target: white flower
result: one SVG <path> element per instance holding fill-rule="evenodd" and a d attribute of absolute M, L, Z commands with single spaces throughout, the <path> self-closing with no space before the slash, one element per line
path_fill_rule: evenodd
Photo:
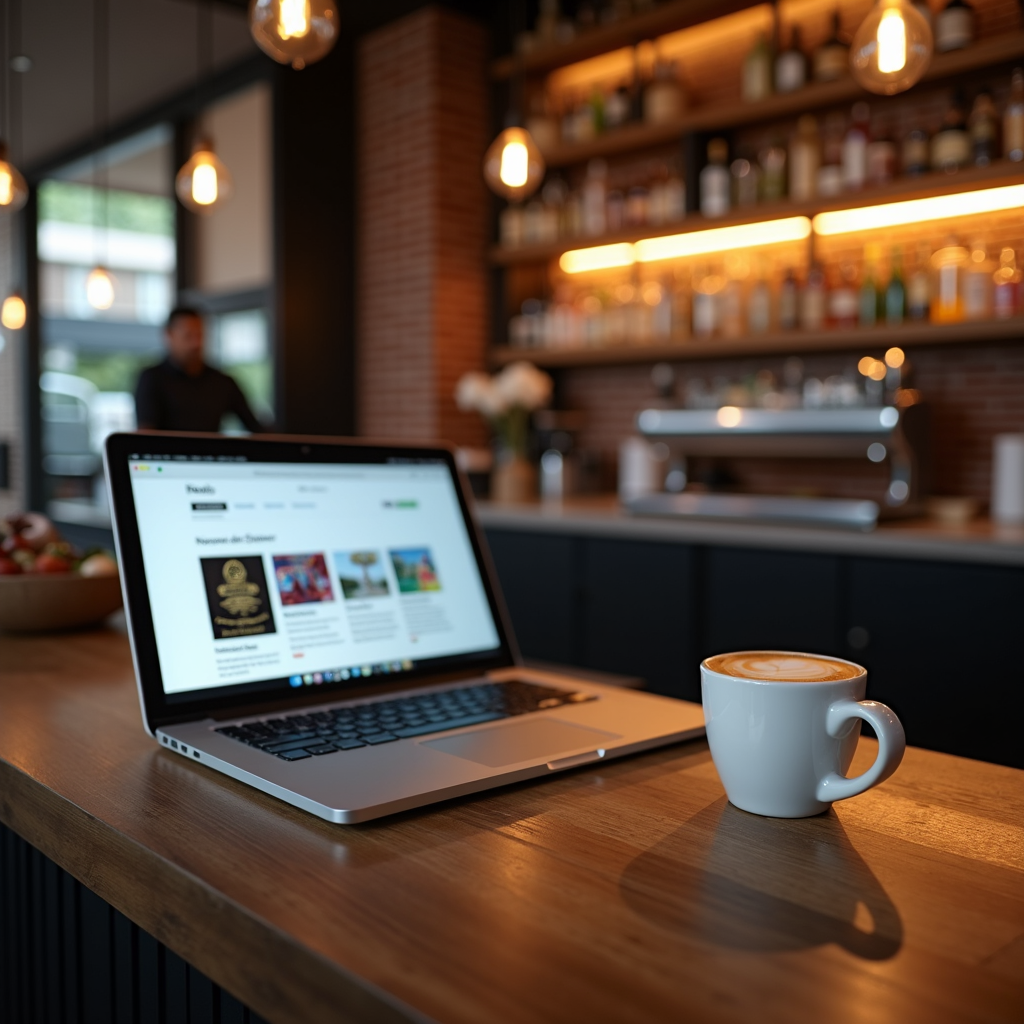
<path fill-rule="evenodd" d="M 518 407 L 531 411 L 541 407 L 550 400 L 552 389 L 551 377 L 526 361 L 518 361 L 507 365 L 494 381 L 494 387 L 503 400 L 506 407 Z"/>
<path fill-rule="evenodd" d="M 463 411 L 475 411 L 489 418 L 503 414 L 506 410 L 503 398 L 499 395 L 493 379 L 486 374 L 479 372 L 471 372 L 463 375 L 456 387 L 455 396 L 456 406 Z"/>

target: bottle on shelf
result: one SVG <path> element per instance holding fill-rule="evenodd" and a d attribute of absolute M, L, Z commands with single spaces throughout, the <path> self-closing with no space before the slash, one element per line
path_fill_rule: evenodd
<path fill-rule="evenodd" d="M 969 165 L 971 161 L 971 142 L 966 123 L 965 102 L 963 91 L 957 88 L 944 115 L 941 129 L 931 139 L 931 162 L 933 170 L 952 172 Z"/>
<path fill-rule="evenodd" d="M 807 77 L 807 61 L 800 44 L 800 30 L 798 25 L 794 24 L 791 30 L 789 45 L 778 53 L 775 63 L 774 78 L 775 92 L 780 93 L 789 93 L 804 87 Z"/>
<path fill-rule="evenodd" d="M 779 326 L 780 330 L 786 331 L 795 329 L 799 323 L 799 291 L 794 271 L 791 267 L 786 269 L 779 291 L 778 306 Z"/>
<path fill-rule="evenodd" d="M 835 197 L 843 192 L 843 149 L 846 130 L 846 119 L 841 113 L 834 111 L 826 117 L 822 143 L 822 161 L 817 178 L 817 195 L 823 197 Z"/>
<path fill-rule="evenodd" d="M 903 142 L 901 160 L 903 173 L 907 175 L 920 175 L 928 172 L 931 166 L 930 141 L 928 133 L 922 129 L 913 129 L 906 136 Z"/>
<path fill-rule="evenodd" d="M 715 336 L 719 329 L 719 294 L 726 283 L 720 275 L 710 273 L 706 264 L 700 262 L 694 266 L 692 297 L 692 305 L 693 337 L 708 338 Z"/>
<path fill-rule="evenodd" d="M 1024 69 L 1017 68 L 1012 72 L 1010 96 L 1003 117 L 1003 152 L 1005 157 L 1016 162 L 1024 161 Z"/>
<path fill-rule="evenodd" d="M 594 159 L 589 162 L 582 188 L 581 202 L 582 234 L 592 237 L 604 234 L 607 230 L 607 200 L 608 196 L 607 177 L 607 163 L 600 159 Z"/>
<path fill-rule="evenodd" d="M 527 117 L 525 127 L 543 154 L 547 154 L 558 146 L 560 134 L 559 120 L 553 116 L 546 95 L 542 92 L 538 92 L 531 97 L 530 106 L 530 115 Z"/>
<path fill-rule="evenodd" d="M 906 290 L 903 279 L 902 256 L 900 248 L 894 248 L 892 253 L 890 278 L 884 295 L 885 319 L 887 325 L 894 326 L 901 325 L 904 321 L 906 314 Z"/>
<path fill-rule="evenodd" d="M 511 203 L 501 211 L 499 218 L 499 235 L 500 243 L 503 247 L 512 248 L 520 247 L 524 242 L 524 212 L 521 204 Z"/>
<path fill-rule="evenodd" d="M 854 104 L 852 110 L 852 121 L 844 136 L 842 152 L 842 165 L 843 185 L 846 190 L 857 191 L 864 187 L 867 175 L 867 149 L 870 139 L 870 130 L 869 125 L 870 109 L 867 103 L 861 101 Z"/>
<path fill-rule="evenodd" d="M 804 115 L 798 120 L 796 133 L 791 140 L 789 156 L 789 195 L 793 200 L 802 201 L 813 199 L 817 191 L 817 181 L 821 160 L 821 148 L 817 120 L 814 115 Z"/>
<path fill-rule="evenodd" d="M 896 174 L 897 156 L 896 145 L 882 129 L 877 136 L 868 142 L 866 153 L 866 178 L 867 184 L 875 186 L 885 184 L 893 180 Z"/>
<path fill-rule="evenodd" d="M 851 262 L 844 262 L 837 268 L 832 268 L 830 286 L 828 293 L 828 322 L 831 327 L 837 329 L 851 329 L 857 326 L 859 307 L 859 297 L 856 285 L 857 269 Z"/>
<path fill-rule="evenodd" d="M 620 189 L 610 189 L 607 194 L 606 204 L 605 225 L 606 232 L 614 233 L 621 232 L 625 226 L 625 197 Z"/>
<path fill-rule="evenodd" d="M 767 201 L 774 201 L 784 198 L 786 193 L 786 169 L 787 151 L 783 145 L 776 143 L 763 149 L 759 154 L 759 164 L 761 168 L 761 197 Z"/>
<path fill-rule="evenodd" d="M 1016 254 L 1012 247 L 1005 247 L 1001 250 L 999 268 L 993 273 L 993 313 L 996 318 L 1005 319 L 1013 316 L 1021 311 L 1021 287 L 1022 275 L 1016 264 Z"/>
<path fill-rule="evenodd" d="M 988 259 L 985 243 L 977 239 L 971 247 L 970 258 L 964 274 L 963 289 L 963 314 L 965 320 L 973 321 L 988 319 L 991 315 L 994 266 Z"/>
<path fill-rule="evenodd" d="M 700 171 L 700 210 L 703 215 L 710 218 L 726 216 L 730 208 L 730 174 L 727 166 L 728 148 L 726 140 L 714 137 L 707 145 L 708 164 Z"/>
<path fill-rule="evenodd" d="M 744 158 L 738 158 L 731 163 L 730 170 L 732 181 L 732 200 L 739 209 L 756 205 L 759 199 L 761 190 L 761 168 L 756 164 Z"/>
<path fill-rule="evenodd" d="M 625 200 L 624 222 L 626 227 L 640 227 L 649 222 L 649 206 L 650 194 L 648 189 L 641 185 L 635 185 L 627 190 Z"/>
<path fill-rule="evenodd" d="M 878 285 L 878 271 L 877 264 L 880 250 L 877 244 L 873 243 L 865 246 L 862 281 L 859 295 L 858 322 L 861 327 L 874 327 L 877 322 L 880 291 Z"/>
<path fill-rule="evenodd" d="M 755 278 L 748 297 L 747 316 L 747 329 L 752 334 L 759 334 L 768 332 L 771 325 L 771 290 L 767 280 L 765 261 L 763 257 L 759 257 L 756 263 L 755 272 Z"/>
<path fill-rule="evenodd" d="M 998 157 L 998 121 L 996 108 L 991 92 L 987 89 L 983 89 L 976 96 L 968 121 L 968 125 L 973 161 L 976 166 L 983 167 L 988 166 Z"/>
<path fill-rule="evenodd" d="M 565 207 L 569 192 L 568 185 L 560 175 L 554 174 L 547 179 L 540 194 L 544 204 L 544 219 L 542 231 L 542 240 L 546 242 L 554 242 L 562 235 Z"/>
<path fill-rule="evenodd" d="M 965 0 L 950 0 L 947 6 L 935 17 L 934 40 L 936 52 L 943 53 L 968 47 L 974 41 L 974 10 Z"/>
<path fill-rule="evenodd" d="M 833 14 L 831 35 L 813 53 L 813 78 L 819 82 L 827 82 L 837 80 L 849 74 L 849 48 L 840 38 L 841 22 L 838 8 Z"/>
<path fill-rule="evenodd" d="M 918 322 L 926 321 L 930 316 L 931 296 L 931 285 L 930 272 L 931 254 L 928 246 L 923 244 L 918 247 L 916 264 L 915 268 L 908 278 L 907 291 L 907 315 L 910 320 Z"/>
<path fill-rule="evenodd" d="M 657 62 L 655 66 L 653 79 L 643 91 L 643 119 L 646 123 L 655 124 L 668 123 L 679 119 L 685 110 L 685 97 L 675 62 Z"/>
<path fill-rule="evenodd" d="M 610 131 L 625 124 L 631 119 L 632 111 L 632 100 L 626 86 L 622 84 L 610 93 L 604 103 L 604 117 L 605 127 Z"/>
<path fill-rule="evenodd" d="M 719 325 L 721 335 L 726 338 L 737 338 L 742 336 L 744 332 L 743 307 L 743 280 L 750 273 L 745 258 L 738 260 L 731 260 L 727 257 L 725 270 L 724 283 L 719 296 Z"/>
<path fill-rule="evenodd" d="M 759 101 L 772 94 L 772 54 L 766 34 L 760 32 L 753 47 L 745 57 L 742 68 L 741 96 L 744 101 L 749 102 Z"/>
<path fill-rule="evenodd" d="M 800 299 L 800 325 L 802 329 L 810 331 L 820 331 L 825 325 L 827 304 L 826 299 L 825 276 L 823 268 L 820 263 L 815 262 L 810 267 Z"/>
<path fill-rule="evenodd" d="M 684 341 L 690 337 L 692 324 L 691 315 L 691 276 L 687 267 L 680 265 L 675 268 L 671 299 L 672 305 L 672 336 L 675 341 Z"/>
<path fill-rule="evenodd" d="M 964 320 L 963 299 L 963 281 L 964 271 L 969 258 L 967 250 L 959 244 L 955 237 L 949 237 L 943 246 L 932 255 L 932 264 L 935 270 L 935 286 L 932 291 L 931 320 L 937 323 L 954 323 Z"/>

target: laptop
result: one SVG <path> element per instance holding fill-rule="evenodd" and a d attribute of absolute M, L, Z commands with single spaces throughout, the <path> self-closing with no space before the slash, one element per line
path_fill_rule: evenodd
<path fill-rule="evenodd" d="M 335 823 L 352 823 L 697 737 L 705 731 L 702 708 L 695 704 L 523 667 L 467 489 L 448 447 L 267 436 L 249 438 L 153 432 L 111 435 L 105 443 L 105 459 L 129 632 L 145 728 L 164 748 Z M 544 587 L 544 565 L 536 566 L 537 587 Z"/>

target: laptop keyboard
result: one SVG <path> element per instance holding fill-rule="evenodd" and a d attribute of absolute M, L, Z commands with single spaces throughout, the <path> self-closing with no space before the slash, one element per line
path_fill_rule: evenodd
<path fill-rule="evenodd" d="M 331 709 L 308 714 L 297 714 L 219 728 L 217 732 L 287 760 L 291 761 L 416 737 L 595 699 L 593 695 L 547 687 L 518 680 L 511 680 Z"/>

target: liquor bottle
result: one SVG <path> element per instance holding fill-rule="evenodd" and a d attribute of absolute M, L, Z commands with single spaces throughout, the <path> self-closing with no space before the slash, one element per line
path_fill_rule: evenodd
<path fill-rule="evenodd" d="M 993 308 L 994 316 L 1001 319 L 1012 317 L 1019 311 L 1021 297 L 1020 292 L 1022 275 L 1016 264 L 1015 250 L 1005 246 L 1000 253 L 1000 266 L 993 274 Z"/>
<path fill-rule="evenodd" d="M 817 176 L 817 195 L 821 197 L 835 197 L 843 192 L 843 175 L 842 168 L 843 146 L 846 129 L 846 118 L 840 113 L 835 111 L 826 116 L 822 145 L 822 163 Z"/>
<path fill-rule="evenodd" d="M 625 207 L 625 223 L 627 227 L 638 227 L 649 222 L 650 194 L 647 188 L 639 184 L 630 188 L 626 194 Z"/>
<path fill-rule="evenodd" d="M 819 331 L 824 327 L 826 312 L 826 296 L 824 271 L 820 263 L 814 263 L 809 270 L 806 283 L 801 296 L 800 311 L 800 325 L 804 330 Z"/>
<path fill-rule="evenodd" d="M 737 208 L 755 206 L 759 199 L 761 171 L 757 165 L 744 158 L 739 158 L 731 162 L 730 171 L 732 182 L 732 201 Z"/>
<path fill-rule="evenodd" d="M 989 166 L 998 156 L 998 123 L 996 109 L 991 92 L 987 89 L 983 89 L 976 96 L 968 122 L 974 165 L 981 167 Z"/>
<path fill-rule="evenodd" d="M 849 48 L 840 39 L 840 15 L 837 9 L 833 15 L 832 32 L 828 39 L 817 48 L 813 55 L 813 74 L 816 81 L 822 82 L 833 81 L 843 77 L 849 73 Z"/>
<path fill-rule="evenodd" d="M 892 181 L 895 176 L 897 159 L 895 143 L 891 141 L 883 130 L 879 135 L 868 143 L 866 151 L 866 180 L 869 185 L 880 185 Z"/>
<path fill-rule="evenodd" d="M 762 198 L 767 201 L 772 201 L 784 198 L 786 191 L 786 163 L 787 153 L 785 147 L 779 144 L 774 144 L 762 150 L 759 155 L 759 162 L 762 174 L 761 181 L 761 190 Z"/>
<path fill-rule="evenodd" d="M 913 321 L 924 321 L 928 319 L 930 311 L 931 293 L 931 286 L 929 270 L 930 260 L 929 248 L 925 245 L 920 245 L 918 251 L 917 260 L 914 272 L 909 276 L 907 291 L 907 311 L 909 319 Z"/>
<path fill-rule="evenodd" d="M 740 277 L 735 273 L 729 273 L 727 263 L 727 272 L 723 286 L 718 296 L 719 310 L 718 318 L 721 336 L 728 338 L 737 338 L 742 336 L 744 330 L 743 313 L 743 287 Z"/>
<path fill-rule="evenodd" d="M 892 255 L 892 266 L 890 278 L 885 294 L 885 320 L 888 325 L 899 325 L 903 323 L 906 311 L 906 291 L 903 280 L 902 257 L 899 248 L 894 248 Z"/>
<path fill-rule="evenodd" d="M 764 333 L 769 330 L 771 322 L 771 291 L 766 278 L 766 271 L 763 256 L 758 260 L 755 272 L 755 280 L 748 297 L 747 316 L 748 331 L 752 334 Z"/>
<path fill-rule="evenodd" d="M 760 33 L 754 46 L 744 60 L 742 71 L 742 83 L 741 94 L 744 101 L 755 102 L 764 99 L 772 93 L 772 56 L 766 34 Z"/>
<path fill-rule="evenodd" d="M 828 294 L 828 321 L 830 326 L 839 329 L 852 329 L 858 324 L 859 296 L 855 286 L 857 272 L 854 264 L 846 262 L 832 272 L 831 284 Z"/>
<path fill-rule="evenodd" d="M 605 229 L 609 232 L 616 233 L 622 231 L 625 225 L 625 199 L 622 192 L 618 189 L 608 190 L 606 202 Z"/>
<path fill-rule="evenodd" d="M 812 115 L 804 115 L 798 120 L 796 133 L 791 140 L 789 156 L 789 193 L 791 198 L 798 201 L 805 201 L 815 197 L 817 189 L 817 180 L 821 159 L 821 149 L 816 118 Z"/>
<path fill-rule="evenodd" d="M 971 164 L 971 141 L 966 125 L 965 102 L 962 90 L 958 89 L 954 92 L 950 105 L 944 114 L 942 128 L 931 139 L 931 160 L 933 170 L 942 170 L 951 172 Z"/>
<path fill-rule="evenodd" d="M 599 236 L 607 231 L 607 163 L 600 159 L 594 159 L 589 162 L 582 188 L 582 233 L 587 236 Z"/>
<path fill-rule="evenodd" d="M 1005 156 L 1012 161 L 1018 162 L 1024 159 L 1024 70 L 1016 67 L 1012 74 L 1010 95 L 1004 115 L 1003 124 L 1003 151 Z"/>
<path fill-rule="evenodd" d="M 694 337 L 711 338 L 717 333 L 719 326 L 719 295 L 725 283 L 722 277 L 709 273 L 705 264 L 697 264 L 694 269 L 692 302 L 693 332 Z"/>
<path fill-rule="evenodd" d="M 632 111 L 632 103 L 628 90 L 625 85 L 621 85 L 610 93 L 604 102 L 604 119 L 605 127 L 610 130 L 621 126 L 629 121 Z"/>
<path fill-rule="evenodd" d="M 877 269 L 878 245 L 871 244 L 865 247 L 862 282 L 859 294 L 858 324 L 862 327 L 874 327 L 877 323 L 879 291 L 877 284 Z"/>
<path fill-rule="evenodd" d="M 843 143 L 842 158 L 843 184 L 847 190 L 855 191 L 863 188 L 866 180 L 867 166 L 867 149 L 870 137 L 869 122 L 870 111 L 867 103 L 859 102 L 852 106 L 852 122 L 846 133 Z"/>
<path fill-rule="evenodd" d="M 643 121 L 652 124 L 665 124 L 676 120 L 683 114 L 685 107 L 685 97 L 675 62 L 658 62 L 655 66 L 653 79 L 643 92 Z"/>
<path fill-rule="evenodd" d="M 932 295 L 931 318 L 935 323 L 950 323 L 962 321 L 964 317 L 962 288 L 964 272 L 969 257 L 966 249 L 959 244 L 955 237 L 949 237 L 943 246 L 932 255 L 932 264 L 936 273 L 936 284 Z"/>
<path fill-rule="evenodd" d="M 909 132 L 904 140 L 902 148 L 902 165 L 903 173 L 909 175 L 917 175 L 926 173 L 930 168 L 931 163 L 930 154 L 930 140 L 926 131 L 919 129 L 914 129 Z"/>
<path fill-rule="evenodd" d="M 950 3 L 936 16 L 934 39 L 936 52 L 942 53 L 968 47 L 974 40 L 974 13 L 972 7 L 964 0 L 950 0 Z"/>
<path fill-rule="evenodd" d="M 709 141 L 707 148 L 708 163 L 700 172 L 700 210 L 705 217 L 721 217 L 728 213 L 730 206 L 730 174 L 727 166 L 728 148 L 726 141 L 720 138 L 715 138 Z"/>
<path fill-rule="evenodd" d="M 963 285 L 963 300 L 964 320 L 982 320 L 991 317 L 993 277 L 994 267 L 988 259 L 984 242 L 979 240 L 974 243 L 971 248 L 970 258 L 965 271 Z"/>
<path fill-rule="evenodd" d="M 685 216 L 685 186 L 677 166 L 673 163 L 669 169 L 669 174 L 665 184 L 664 210 L 666 221 L 670 223 L 680 220 Z"/>
<path fill-rule="evenodd" d="M 798 302 L 798 288 L 793 268 L 787 268 L 779 293 L 779 326 L 781 330 L 791 330 L 797 328 L 799 315 Z"/>
<path fill-rule="evenodd" d="M 791 32 L 789 46 L 781 51 L 776 57 L 774 81 L 776 93 L 787 93 L 795 91 L 801 88 L 806 84 L 807 72 L 807 61 L 800 45 L 800 31 L 798 25 L 793 25 Z"/>

